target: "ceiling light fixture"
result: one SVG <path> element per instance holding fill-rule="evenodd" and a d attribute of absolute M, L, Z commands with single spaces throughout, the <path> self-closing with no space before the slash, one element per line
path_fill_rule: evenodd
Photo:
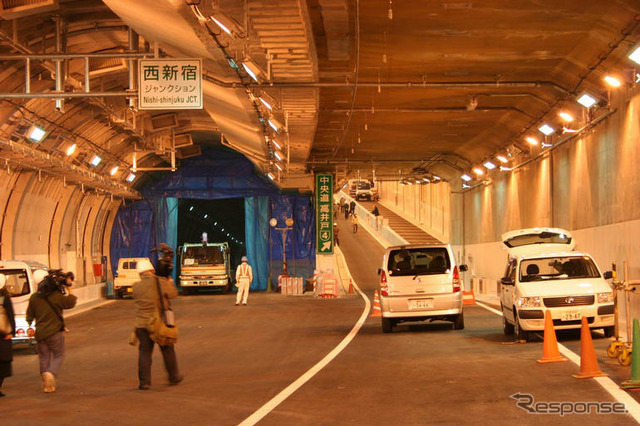
<path fill-rule="evenodd" d="M 269 126 L 276 132 L 279 132 L 282 127 L 282 125 L 279 121 L 272 117 L 269 117 L 268 122 Z"/>
<path fill-rule="evenodd" d="M 247 58 L 242 61 L 242 66 L 252 79 L 259 83 L 261 78 L 262 78 L 266 75 L 262 69 L 252 60 Z"/>
<path fill-rule="evenodd" d="M 26 133 L 29 140 L 33 142 L 41 142 L 44 138 L 46 134 L 46 131 L 42 128 L 36 125 L 31 125 Z"/>
<path fill-rule="evenodd" d="M 562 111 L 558 113 L 558 115 L 563 121 L 568 122 L 572 122 L 574 121 L 574 117 L 569 113 L 564 111 Z"/>
<path fill-rule="evenodd" d="M 475 167 L 471 170 L 477 175 L 480 176 L 484 175 L 484 171 L 479 167 Z"/>
<path fill-rule="evenodd" d="M 489 170 L 492 170 L 496 168 L 496 166 L 493 162 L 489 161 L 487 161 L 482 165 Z"/>
<path fill-rule="evenodd" d="M 277 150 L 274 153 L 274 157 L 279 161 L 283 161 L 284 159 L 284 157 L 281 151 Z"/>
<path fill-rule="evenodd" d="M 119 166 L 117 165 L 111 168 L 110 172 L 109 172 L 111 176 L 113 176 L 118 172 L 119 168 Z"/>
<path fill-rule="evenodd" d="M 277 141 L 278 140 L 273 139 L 272 140 L 273 145 L 277 148 L 275 149 L 281 150 L 282 148 L 281 144 Z"/>
<path fill-rule="evenodd" d="M 279 162 L 275 162 L 275 164 L 274 162 L 276 169 L 277 167 L 280 172 L 284 172 L 282 171 L 284 170 L 282 166 Z"/>
<path fill-rule="evenodd" d="M 275 176 L 272 172 L 268 172 L 266 176 L 271 180 L 273 181 L 275 180 Z"/>
<path fill-rule="evenodd" d="M 526 142 L 530 144 L 531 145 L 537 146 L 539 143 L 539 142 L 535 137 L 529 136 L 525 138 Z"/>
<path fill-rule="evenodd" d="M 621 86 L 621 81 L 615 77 L 614 77 L 610 75 L 606 75 L 603 79 L 608 85 L 612 87 L 616 87 L 616 88 Z"/>
<path fill-rule="evenodd" d="M 498 155 L 497 154 L 496 159 L 502 163 L 507 163 L 509 161 L 507 157 L 504 155 Z"/>
<path fill-rule="evenodd" d="M 102 159 L 98 155 L 94 155 L 91 160 L 90 163 L 91 165 L 95 167 L 99 165 Z"/>
<path fill-rule="evenodd" d="M 547 124 L 544 124 L 538 128 L 538 130 L 547 136 L 548 136 L 554 133 L 555 129 L 553 128 Z"/>
<path fill-rule="evenodd" d="M 472 177 L 471 176 L 467 174 L 463 174 L 460 178 L 467 182 L 468 182 L 472 180 Z"/>
<path fill-rule="evenodd" d="M 75 151 L 77 147 L 77 145 L 76 143 L 72 143 L 66 150 L 66 154 L 67 156 L 71 156 Z"/>
<path fill-rule="evenodd" d="M 237 21 L 223 13 L 222 11 L 216 10 L 210 17 L 213 22 L 221 29 L 226 33 L 231 36 L 242 35 L 244 31 L 241 25 Z"/>
<path fill-rule="evenodd" d="M 632 53 L 628 55 L 628 58 L 637 63 L 640 64 L 640 46 L 636 48 L 635 48 L 633 52 Z"/>
<path fill-rule="evenodd" d="M 133 181 L 136 177 L 137 176 L 133 173 L 131 173 L 127 176 L 126 181 L 129 182 L 133 182 Z"/>
<path fill-rule="evenodd" d="M 597 99 L 592 96 L 588 93 L 584 92 L 577 98 L 577 102 L 582 105 L 586 108 L 590 108 L 591 107 L 597 103 Z"/>

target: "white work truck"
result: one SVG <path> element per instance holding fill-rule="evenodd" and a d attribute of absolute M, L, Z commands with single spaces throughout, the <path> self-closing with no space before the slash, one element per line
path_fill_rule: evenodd
<path fill-rule="evenodd" d="M 180 257 L 180 276 L 179 281 L 183 294 L 188 294 L 193 293 L 200 289 L 219 289 L 224 293 L 229 292 L 232 282 L 232 278 L 230 268 L 230 249 L 227 242 L 219 243 L 186 243 L 179 249 Z"/>
<path fill-rule="evenodd" d="M 140 281 L 140 273 L 149 270 L 155 270 L 149 258 L 145 257 L 143 258 L 120 258 L 118 262 L 117 274 L 114 280 L 114 292 L 116 298 L 122 298 L 125 296 L 133 296 L 132 288 L 133 284 Z"/>

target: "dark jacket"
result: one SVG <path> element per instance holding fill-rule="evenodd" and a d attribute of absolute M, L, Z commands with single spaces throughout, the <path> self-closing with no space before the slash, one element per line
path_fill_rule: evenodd
<path fill-rule="evenodd" d="M 52 336 L 63 329 L 63 322 L 59 319 L 63 314 L 62 310 L 73 308 L 76 304 L 78 298 L 74 295 L 65 295 L 57 290 L 51 293 L 45 298 L 41 293 L 37 292 L 30 297 L 26 315 L 26 320 L 30 325 L 35 318 L 36 326 L 35 337 L 37 341 L 42 341 Z M 47 299 L 50 303 L 52 306 L 47 303 Z"/>
<path fill-rule="evenodd" d="M 2 305 L 8 316 L 12 329 L 11 334 L 15 335 L 15 331 L 16 327 L 15 323 L 15 319 L 12 301 L 10 295 L 3 288 L 0 292 L 0 297 L 4 296 L 4 301 Z M 0 334 L 0 362 L 8 362 L 12 361 L 12 345 L 11 340 L 4 340 L 5 335 Z"/>
<path fill-rule="evenodd" d="M 156 276 L 153 271 L 145 271 L 140 274 L 141 280 L 133 284 L 133 296 L 136 308 L 136 328 L 146 328 L 150 320 L 160 308 L 160 300 L 158 290 L 158 284 L 159 282 L 164 298 L 164 303 L 165 309 L 171 308 L 169 300 L 178 297 L 178 291 L 173 282 L 166 278 Z"/>

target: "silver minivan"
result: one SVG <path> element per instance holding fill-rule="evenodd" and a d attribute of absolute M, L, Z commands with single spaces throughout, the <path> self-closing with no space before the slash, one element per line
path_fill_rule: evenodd
<path fill-rule="evenodd" d="M 450 245 L 444 244 L 414 244 L 388 247 L 383 257 L 382 266 L 378 271 L 380 278 L 380 300 L 383 332 L 389 333 L 395 325 L 405 322 L 444 320 L 453 322 L 454 329 L 464 329 L 462 281 L 459 273 L 468 270 L 466 265 L 456 265 Z"/>

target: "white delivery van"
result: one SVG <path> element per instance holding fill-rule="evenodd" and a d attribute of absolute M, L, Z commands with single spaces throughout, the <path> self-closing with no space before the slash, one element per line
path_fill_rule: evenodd
<path fill-rule="evenodd" d="M 508 260 L 504 277 L 501 280 L 500 300 L 505 334 L 517 333 L 518 340 L 528 340 L 530 332 L 544 330 L 545 311 L 550 311 L 555 330 L 580 328 L 582 316 L 586 317 L 590 328 L 602 328 L 608 338 L 614 334 L 614 303 L 612 286 L 605 280 L 611 278 L 611 271 L 601 273 L 591 256 L 586 253 L 573 251 L 575 243 L 570 233 L 565 230 L 557 228 L 533 228 L 507 232 L 501 236 L 508 254 Z"/>
<path fill-rule="evenodd" d="M 114 280 L 114 292 L 116 298 L 122 298 L 126 295 L 132 296 L 132 287 L 135 282 L 140 281 L 140 273 L 147 270 L 155 270 L 149 258 L 145 257 L 143 258 L 120 258 L 118 262 L 117 274 Z"/>
<path fill-rule="evenodd" d="M 26 312 L 30 296 L 37 291 L 37 280 L 42 280 L 48 273 L 43 270 L 33 270 L 27 262 L 10 260 L 12 261 L 0 261 L 0 274 L 4 275 L 6 280 L 5 288 L 11 296 L 11 300 L 13 304 L 16 324 L 16 333 L 12 340 L 13 345 L 22 344 L 35 345 L 35 323 L 29 326 L 26 321 Z"/>

